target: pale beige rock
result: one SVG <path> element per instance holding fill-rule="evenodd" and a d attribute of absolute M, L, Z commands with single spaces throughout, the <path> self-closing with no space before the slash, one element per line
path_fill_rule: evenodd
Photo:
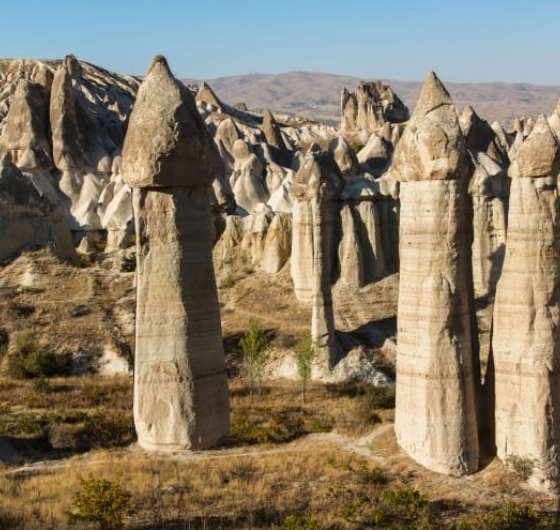
<path fill-rule="evenodd" d="M 77 263 L 76 255 L 69 230 L 65 222 L 64 215 L 58 204 L 33 183 L 32 179 L 22 174 L 18 168 L 5 155 L 0 164 L 0 261 L 4 261 L 15 257 L 24 250 L 34 250 L 39 247 L 51 246 L 56 255 L 72 263 Z"/>
<path fill-rule="evenodd" d="M 266 143 L 270 148 L 272 160 L 278 164 L 284 166 L 289 167 L 290 163 L 290 155 L 283 139 L 279 125 L 270 111 L 266 110 L 264 113 L 261 128 Z"/>
<path fill-rule="evenodd" d="M 478 116 L 472 107 L 466 106 L 460 117 L 459 121 L 471 159 L 473 171 L 469 185 L 469 192 L 472 198 L 473 212 L 473 233 L 472 254 L 474 295 L 481 302 L 493 302 L 496 284 L 499 278 L 505 253 L 505 242 L 507 222 L 506 216 L 509 193 L 509 178 L 505 175 L 509 162 L 506 148 L 502 148 L 501 143 L 496 133 L 489 124 Z"/>
<path fill-rule="evenodd" d="M 560 168 L 560 150 L 545 118 L 540 117 L 532 133 L 523 144 L 509 173 L 512 178 L 506 252 L 502 275 L 498 284 L 494 309 L 493 347 L 495 371 L 495 413 L 496 447 L 499 458 L 505 461 L 512 456 L 528 459 L 534 463 L 530 483 L 536 488 L 556 495 L 560 493 L 560 305 L 558 286 L 560 282 L 560 215 L 558 203 L 557 175 Z"/>
<path fill-rule="evenodd" d="M 274 274 L 279 272 L 290 259 L 292 239 L 292 218 L 291 214 L 278 212 L 274 216 L 267 230 L 263 253 L 260 268 L 267 273 Z"/>
<path fill-rule="evenodd" d="M 363 129 L 367 130 L 379 128 L 387 121 L 392 122 L 403 122 L 408 120 L 409 116 L 408 109 L 400 99 L 388 85 L 384 85 L 381 81 L 361 81 L 355 93 L 351 93 L 344 87 L 341 94 L 341 109 L 342 113 L 341 124 L 341 130 L 348 131 Z"/>
<path fill-rule="evenodd" d="M 338 136 L 329 143 L 329 150 L 338 166 L 343 176 L 347 179 L 347 178 L 358 174 L 359 163 L 356 154 L 346 139 L 342 136 Z"/>
<path fill-rule="evenodd" d="M 140 445 L 146 449 L 168 451 L 209 447 L 216 444 L 227 434 L 229 427 L 229 411 L 218 302 L 212 259 L 209 187 L 214 177 L 213 170 L 219 162 L 216 148 L 197 112 L 190 92 L 172 76 L 164 58 L 159 56 L 154 59 L 142 84 L 132 113 L 123 151 L 123 179 L 133 188 L 133 204 L 137 237 L 137 296 L 134 389 L 134 419 Z"/>
<path fill-rule="evenodd" d="M 358 237 L 360 243 L 364 274 L 364 284 L 375 282 L 385 274 L 386 270 L 385 259 L 383 247 L 383 237 L 390 238 L 389 232 L 382 234 L 382 230 L 379 212 L 378 202 L 368 201 L 360 201 L 355 208 L 358 227 Z"/>
<path fill-rule="evenodd" d="M 388 146 L 384 140 L 379 136 L 377 134 L 373 133 L 364 147 L 357 153 L 357 157 L 361 170 L 369 173 L 375 176 L 381 176 L 386 170 L 390 160 L 390 156 Z"/>
<path fill-rule="evenodd" d="M 341 208 L 341 217 L 342 237 L 338 250 L 338 256 L 340 264 L 340 281 L 349 287 L 358 288 L 364 286 L 364 262 L 358 229 L 355 222 L 353 210 L 350 205 L 346 204 Z"/>
<path fill-rule="evenodd" d="M 295 207 L 302 206 L 301 215 L 294 215 L 293 221 L 292 252 L 292 276 L 298 300 L 310 295 L 312 307 L 311 334 L 318 349 L 318 362 L 327 372 L 334 367 L 340 358 L 340 352 L 335 335 L 331 285 L 340 228 L 340 206 L 338 202 L 343 183 L 342 176 L 330 153 L 311 148 L 303 161 L 290 191 Z M 311 264 L 311 273 L 305 268 Z M 305 247 L 308 242 L 312 245 Z"/>
<path fill-rule="evenodd" d="M 479 374 L 475 373 L 475 364 L 472 340 L 475 323 L 471 319 L 473 299 L 468 283 L 470 279 L 470 217 L 468 204 L 466 172 L 469 168 L 464 141 L 451 98 L 435 74 L 430 73 L 423 86 L 415 111 L 395 151 L 392 172 L 400 178 L 400 275 L 398 313 L 398 349 L 397 358 L 395 428 L 399 445 L 414 459 L 431 470 L 452 475 L 471 473 L 478 469 L 479 449 L 477 418 L 477 393 Z"/>
<path fill-rule="evenodd" d="M 73 76 L 79 75 L 80 71 L 79 65 L 74 57 L 68 56 L 56 70 L 51 90 L 50 109 L 50 125 L 52 133 L 52 144 L 54 165 L 62 171 L 74 169 L 89 170 L 94 169 L 87 153 L 87 138 L 90 132 L 91 123 L 72 84 Z"/>
<path fill-rule="evenodd" d="M 33 169 L 41 168 L 49 170 L 53 164 L 51 154 L 51 149 L 48 137 L 49 98 L 45 87 L 22 78 L 19 82 L 16 89 L 7 115 L 3 122 L 3 129 L 0 138 L 0 156 L 8 153 L 12 161 L 20 168 Z"/>

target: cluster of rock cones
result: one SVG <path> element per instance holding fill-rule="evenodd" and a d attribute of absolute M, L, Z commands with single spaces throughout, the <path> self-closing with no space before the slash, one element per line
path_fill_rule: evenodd
<path fill-rule="evenodd" d="M 213 446 L 228 433 L 229 411 L 212 251 L 226 255 L 235 245 L 245 245 L 255 265 L 274 274 L 290 260 L 296 299 L 313 306 L 311 329 L 319 353 L 317 374 L 323 377 L 345 361 L 335 334 L 334 287 L 356 293 L 388 274 L 399 272 L 398 330 L 395 427 L 400 445 L 418 462 L 438 472 L 459 475 L 476 472 L 488 456 L 528 458 L 534 463 L 531 484 L 555 495 L 560 489 L 559 273 L 559 213 L 557 177 L 560 170 L 560 110 L 535 122 L 517 123 L 514 135 L 481 119 L 470 107 L 458 114 L 447 91 L 433 72 L 428 75 L 412 117 L 394 94 L 381 84 L 360 88 L 358 97 L 343 90 L 343 136 L 321 125 L 280 125 L 269 112 L 259 121 L 253 114 L 225 107 L 205 84 L 196 95 L 173 77 L 164 58 L 156 57 L 142 82 L 131 79 L 105 94 L 73 57 L 58 65 L 45 65 L 20 76 L 0 132 L 0 151 L 4 156 L 0 177 L 0 257 L 5 260 L 26 245 L 52 243 L 72 260 L 73 247 L 63 221 L 82 238 L 81 251 L 89 251 L 97 229 L 107 230 L 109 249 L 125 247 L 135 226 L 137 257 L 137 294 L 134 414 L 139 443 L 148 449 L 171 450 Z M 360 139 L 365 127 L 368 139 L 356 155 L 347 138 Z M 492 331 L 488 344 L 481 343 L 479 329 L 486 318 Z M 107 116 L 92 115 L 93 103 L 103 98 Z M 49 220 L 41 234 L 33 232 L 37 217 Z M 480 362 L 482 349 L 487 362 L 484 374 Z"/>

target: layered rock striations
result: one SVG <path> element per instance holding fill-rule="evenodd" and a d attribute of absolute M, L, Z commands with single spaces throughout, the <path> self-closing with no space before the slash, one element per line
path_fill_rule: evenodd
<path fill-rule="evenodd" d="M 496 448 L 499 458 L 507 462 L 511 457 L 525 459 L 532 464 L 531 483 L 539 489 L 558 495 L 560 491 L 560 215 L 557 182 L 557 176 L 560 169 L 560 150 L 558 141 L 545 118 L 541 117 L 517 154 L 508 171 L 511 181 L 506 254 L 502 274 L 498 284 L 494 309 L 494 332 L 492 341 L 495 370 L 495 414 Z"/>
<path fill-rule="evenodd" d="M 159 56 L 154 59 L 142 84 L 131 116 L 123 151 L 123 175 L 125 182 L 133 188 L 133 200 L 137 239 L 137 297 L 134 390 L 134 417 L 139 444 L 145 448 L 163 451 L 209 447 L 217 443 L 228 433 L 229 411 L 218 302 L 212 259 L 209 187 L 221 164 L 216 147 L 196 109 L 193 97 L 187 89 L 171 76 L 166 60 Z"/>
<path fill-rule="evenodd" d="M 477 422 L 477 394 L 479 375 L 476 371 L 473 331 L 471 274 L 470 269 L 471 221 L 467 193 L 469 164 L 464 140 L 450 96 L 436 76 L 431 72 L 425 81 L 413 115 L 395 151 L 392 172 L 400 179 L 400 277 L 398 311 L 398 337 L 395 426 L 398 442 L 414 459 L 429 469 L 452 475 L 471 473 L 478 469 L 479 449 Z"/>
<path fill-rule="evenodd" d="M 500 276 L 505 252 L 509 190 L 509 179 L 506 174 L 509 161 L 506 150 L 502 148 L 501 143 L 496 133 L 488 123 L 479 117 L 471 107 L 466 107 L 460 117 L 460 124 L 473 167 L 469 188 L 473 211 L 473 242 L 472 251 L 474 292 L 476 299 L 490 301 L 494 299 L 496 284 Z"/>
<path fill-rule="evenodd" d="M 292 276 L 297 295 L 304 299 L 310 299 L 312 307 L 311 335 L 320 352 L 320 363 L 327 372 L 339 361 L 339 350 L 336 342 L 331 288 L 338 244 L 340 237 L 340 196 L 343 180 L 339 169 L 329 153 L 316 149 L 310 149 L 297 173 L 291 192 L 294 203 L 294 212 L 292 234 Z"/>

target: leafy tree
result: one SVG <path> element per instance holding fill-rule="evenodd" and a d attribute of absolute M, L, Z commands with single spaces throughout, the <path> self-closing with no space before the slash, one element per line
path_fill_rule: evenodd
<path fill-rule="evenodd" d="M 258 319 L 253 317 L 249 321 L 247 330 L 240 340 L 239 345 L 242 350 L 245 375 L 249 384 L 250 402 L 252 403 L 253 394 L 256 382 L 261 390 L 261 382 L 269 350 L 269 340 Z"/>
<path fill-rule="evenodd" d="M 297 367 L 297 373 L 302 385 L 302 403 L 306 403 L 306 392 L 308 381 L 311 379 L 313 362 L 316 355 L 316 350 L 314 342 L 310 332 L 305 332 L 299 339 L 295 347 L 295 359 Z"/>

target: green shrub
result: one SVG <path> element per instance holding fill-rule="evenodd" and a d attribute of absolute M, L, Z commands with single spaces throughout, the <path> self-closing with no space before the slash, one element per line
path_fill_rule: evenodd
<path fill-rule="evenodd" d="M 97 479 L 90 473 L 87 479 L 81 479 L 81 490 L 73 494 L 71 508 L 67 511 L 67 515 L 69 524 L 94 523 L 99 530 L 119 530 L 124 528 L 124 520 L 129 511 L 131 495 L 120 487 L 119 480 L 110 481 L 103 479 Z"/>
<path fill-rule="evenodd" d="M 282 530 L 321 530 L 326 528 L 318 522 L 311 514 L 304 515 L 296 514 L 292 514 L 285 517 L 282 521 Z"/>
<path fill-rule="evenodd" d="M 8 358 L 7 367 L 8 376 L 19 379 L 42 377 L 50 377 L 60 375 L 68 375 L 69 371 L 69 367 L 66 357 L 47 352 L 44 349 L 36 340 L 32 332 L 28 328 L 16 335 L 12 351 Z"/>
<path fill-rule="evenodd" d="M 269 345 L 269 338 L 259 322 L 256 318 L 251 318 L 248 324 L 248 328 L 244 335 L 240 338 L 239 345 L 243 354 L 243 364 L 245 375 L 249 385 L 250 398 L 251 403 L 256 382 L 260 387 L 265 365 L 268 357 Z"/>
<path fill-rule="evenodd" d="M 527 480 L 531 475 L 535 467 L 536 463 L 535 459 L 527 456 L 521 456 L 514 454 L 509 454 L 506 459 L 506 465 L 518 474 L 523 480 Z"/>
<path fill-rule="evenodd" d="M 532 529 L 551 530 L 559 528 L 559 524 L 548 520 L 529 505 L 522 504 L 509 503 L 504 507 L 479 516 L 472 517 L 463 521 L 456 526 L 454 530 L 519 530 Z"/>
<path fill-rule="evenodd" d="M 301 382 L 302 388 L 302 403 L 305 403 L 306 399 L 307 382 L 311 379 L 312 373 L 313 362 L 316 355 L 316 350 L 314 342 L 310 332 L 305 332 L 299 339 L 294 348 L 294 355 L 296 363 L 298 376 Z"/>

